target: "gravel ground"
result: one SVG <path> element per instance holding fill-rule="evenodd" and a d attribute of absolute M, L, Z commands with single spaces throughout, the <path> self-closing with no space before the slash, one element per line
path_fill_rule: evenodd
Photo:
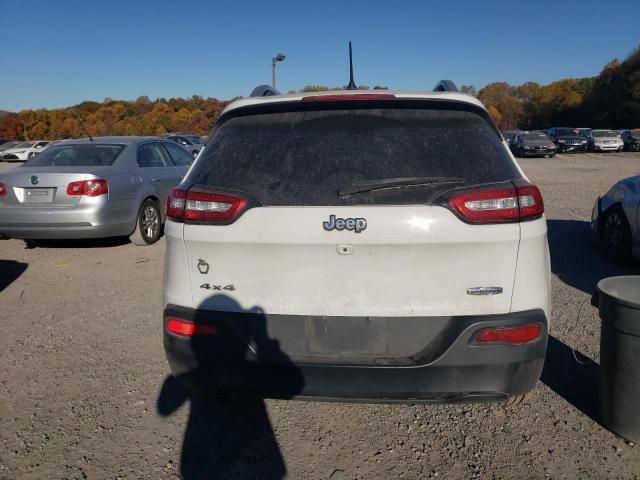
<path fill-rule="evenodd" d="M 543 377 L 528 402 L 515 408 L 491 403 L 437 406 L 375 405 L 261 400 L 213 404 L 187 395 L 168 376 L 160 329 L 164 240 L 149 248 L 136 247 L 124 240 L 80 242 L 49 242 L 31 250 L 17 240 L 0 241 L 0 479 L 85 478 L 95 479 L 242 478 L 342 479 L 401 478 L 640 478 L 640 448 L 615 436 L 598 423 L 595 409 L 599 332 L 597 313 L 588 301 L 598 279 L 617 273 L 640 273 L 637 264 L 624 268 L 608 265 L 590 241 L 588 223 L 593 200 L 618 179 L 640 171 L 640 153 L 560 155 L 553 159 L 525 159 L 520 163 L 531 179 L 541 187 L 546 202 L 553 269 L 553 320 L 547 361 Z M 0 171 L 12 167 L 0 163 Z"/>

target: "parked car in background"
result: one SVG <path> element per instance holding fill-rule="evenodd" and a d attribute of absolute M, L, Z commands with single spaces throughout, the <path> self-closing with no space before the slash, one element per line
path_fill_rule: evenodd
<path fill-rule="evenodd" d="M 167 135 L 165 138 L 179 144 L 180 145 L 191 153 L 193 157 L 196 157 L 197 155 L 207 142 L 201 136 L 184 134 L 182 135 L 174 135 Z"/>
<path fill-rule="evenodd" d="M 557 153 L 578 152 L 582 152 L 587 151 L 588 145 L 588 141 L 586 137 L 579 134 L 577 129 L 566 127 L 554 127 L 549 129 L 547 133 L 549 137 L 557 146 Z"/>
<path fill-rule="evenodd" d="M 592 211 L 591 227 L 594 234 L 608 259 L 615 263 L 624 263 L 632 257 L 640 259 L 640 175 L 621 179 L 603 195 L 597 198 Z"/>
<path fill-rule="evenodd" d="M 190 386 L 222 396 L 238 393 L 272 396 L 388 401 L 520 401 L 539 379 L 545 355 L 550 307 L 550 270 L 543 202 L 538 188 L 530 183 L 516 164 L 484 106 L 474 97 L 449 91 L 414 93 L 347 90 L 251 98 L 235 101 L 222 112 L 214 134 L 182 183 L 171 192 L 167 205 L 164 299 L 164 345 L 174 377 Z"/>
<path fill-rule="evenodd" d="M 35 240 L 58 238 L 70 239 L 127 236 L 137 245 L 147 245 L 158 241 L 164 219 L 164 205 L 170 188 L 179 183 L 193 161 L 191 155 L 173 142 L 153 137 L 95 137 L 91 139 L 66 140 L 45 150 L 16 169 L 0 174 L 0 236 Z"/>
<path fill-rule="evenodd" d="M 616 132 L 612 130 L 602 130 L 598 129 L 592 131 L 592 136 L 588 141 L 589 149 L 596 152 L 613 151 L 622 151 L 624 148 L 624 142 Z"/>
<path fill-rule="evenodd" d="M 592 131 L 594 131 L 590 128 L 586 128 L 582 127 L 584 128 L 578 128 L 576 129 L 578 134 L 583 136 L 589 140 L 592 136 Z"/>
<path fill-rule="evenodd" d="M 23 142 L 20 141 L 9 141 L 0 145 L 0 161 L 2 161 L 2 152 L 3 152 L 14 147 L 19 144 Z"/>
<path fill-rule="evenodd" d="M 524 132 L 515 136 L 510 145 L 510 147 L 514 155 L 520 157 L 541 157 L 548 156 L 551 158 L 555 155 L 557 148 L 547 135 L 541 132 Z"/>
<path fill-rule="evenodd" d="M 18 144 L 13 147 L 2 152 L 2 161 L 26 161 L 41 151 L 46 145 L 50 143 L 49 141 L 40 140 L 38 141 L 26 141 Z"/>
<path fill-rule="evenodd" d="M 626 151 L 633 151 L 635 152 L 640 151 L 640 128 L 635 130 L 626 130 L 622 131 L 621 136 L 623 143 L 623 149 Z"/>
<path fill-rule="evenodd" d="M 518 134 L 522 133 L 522 130 L 511 130 L 507 131 L 501 131 L 502 135 L 510 146 L 513 140 Z"/>

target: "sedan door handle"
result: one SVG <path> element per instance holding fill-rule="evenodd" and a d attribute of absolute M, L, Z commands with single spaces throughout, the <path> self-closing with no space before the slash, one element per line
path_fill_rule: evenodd
<path fill-rule="evenodd" d="M 156 183 L 160 182 L 160 178 L 157 178 L 155 177 L 151 179 L 151 182 Z"/>

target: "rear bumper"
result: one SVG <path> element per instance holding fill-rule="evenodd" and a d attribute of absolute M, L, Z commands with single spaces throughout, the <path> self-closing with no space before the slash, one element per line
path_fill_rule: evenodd
<path fill-rule="evenodd" d="M 445 326 L 431 342 L 414 355 L 407 357 L 384 357 L 364 359 L 348 354 L 324 354 L 290 355 L 280 350 L 278 338 L 268 338 L 266 324 L 280 321 L 277 317 L 254 314 L 198 311 L 168 305 L 165 311 L 164 345 L 171 370 L 178 379 L 192 388 L 220 394 L 249 394 L 277 398 L 331 399 L 344 401 L 413 402 L 493 401 L 504 400 L 510 396 L 524 394 L 533 389 L 540 377 L 546 352 L 547 334 L 547 321 L 542 309 L 501 315 L 451 317 L 441 324 Z M 518 345 L 502 344 L 480 345 L 475 341 L 478 330 L 487 327 L 501 327 L 521 325 L 535 323 L 542 327 L 542 335 L 534 342 Z M 219 335 L 187 337 L 167 331 L 167 318 L 172 316 L 215 327 Z M 308 326 L 313 323 L 323 324 L 327 317 L 301 317 L 299 321 Z M 263 325 L 256 332 L 255 324 Z M 430 316 L 419 320 L 429 322 Z"/>
<path fill-rule="evenodd" d="M 63 207 L 44 206 L 40 207 L 0 207 L 0 234 L 13 238 L 22 239 L 70 239 L 101 238 L 130 235 L 135 227 L 135 220 L 122 206 L 115 202 L 102 203 Z"/>

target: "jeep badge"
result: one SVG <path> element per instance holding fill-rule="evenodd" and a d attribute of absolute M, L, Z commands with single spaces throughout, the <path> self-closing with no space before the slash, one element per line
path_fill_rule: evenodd
<path fill-rule="evenodd" d="M 362 218 L 338 218 L 334 215 L 330 215 L 328 221 L 323 222 L 323 228 L 328 231 L 336 230 L 340 231 L 345 230 L 354 231 L 355 233 L 359 233 L 365 230 L 367 226 L 366 219 Z"/>

